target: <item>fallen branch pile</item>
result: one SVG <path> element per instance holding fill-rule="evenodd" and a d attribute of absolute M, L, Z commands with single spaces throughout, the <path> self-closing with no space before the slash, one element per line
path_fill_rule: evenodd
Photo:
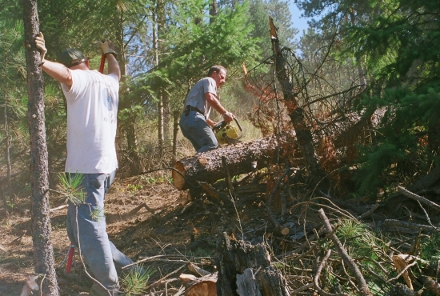
<path fill-rule="evenodd" d="M 191 199 L 171 213 L 159 209 L 152 211 L 145 203 L 118 215 L 122 217 L 133 215 L 142 208 L 146 208 L 150 217 L 144 224 L 154 229 L 166 224 L 184 228 L 182 223 L 191 225 L 194 230 L 190 244 L 179 250 L 164 245 L 148 253 L 156 255 L 141 257 L 137 264 L 161 272 L 151 276 L 145 289 L 145 295 L 232 295 L 382 295 L 390 296 L 420 295 L 424 292 L 440 296 L 438 281 L 439 262 L 436 258 L 440 237 L 436 238 L 440 219 L 438 213 L 440 207 L 435 195 L 425 186 L 416 193 L 398 186 L 394 195 L 381 201 L 357 198 L 346 200 L 337 199 L 323 192 L 316 192 L 304 185 L 302 172 L 299 168 L 272 167 L 252 172 L 234 179 L 228 174 L 227 163 L 223 162 L 225 177 L 215 183 L 197 182 L 197 187 L 191 189 Z M 437 184 L 430 181 L 432 188 Z"/>

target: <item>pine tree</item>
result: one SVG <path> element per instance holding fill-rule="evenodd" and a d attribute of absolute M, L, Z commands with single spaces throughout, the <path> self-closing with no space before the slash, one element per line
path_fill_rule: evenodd
<path fill-rule="evenodd" d="M 34 38 L 39 32 L 37 5 L 36 1 L 28 0 L 30 1 L 23 1 L 23 15 L 25 30 L 26 59 L 28 83 L 28 117 L 31 145 L 31 183 L 32 193 L 31 197 L 32 201 L 32 229 L 35 263 L 35 272 L 45 276 L 42 282 L 42 293 L 55 296 L 59 295 L 52 244 L 50 240 L 51 226 L 50 227 L 49 202 L 48 161 L 46 142 L 43 85 L 43 79 L 42 70 L 40 64 L 40 54 L 34 44 Z"/>

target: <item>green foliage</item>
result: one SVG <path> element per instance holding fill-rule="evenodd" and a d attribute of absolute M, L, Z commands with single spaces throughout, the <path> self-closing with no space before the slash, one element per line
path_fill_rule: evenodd
<path fill-rule="evenodd" d="M 429 239 L 421 244 L 421 258 L 427 260 L 440 260 L 440 233 L 433 233 L 429 238 Z"/>
<path fill-rule="evenodd" d="M 189 88 L 199 79 L 205 76 L 210 66 L 217 64 L 224 65 L 231 72 L 235 68 L 241 67 L 243 61 L 252 64 L 257 57 L 257 49 L 253 38 L 249 38 L 251 28 L 247 23 L 247 14 L 248 8 L 247 1 L 232 8 L 222 6 L 216 16 L 207 16 L 204 9 L 210 3 L 206 1 L 188 1 L 184 4 L 176 5 L 176 13 L 172 24 L 163 38 L 165 42 L 164 46 L 169 49 L 168 54 L 162 57 L 160 67 L 148 74 L 148 80 L 159 86 L 165 86 L 171 97 L 177 99 L 176 108 L 180 110 L 182 102 Z"/>
<path fill-rule="evenodd" d="M 343 243 L 349 254 L 353 257 L 364 257 L 372 259 L 377 259 L 377 255 L 374 253 L 374 249 L 372 247 L 378 244 L 376 240 L 375 235 L 370 231 L 366 225 L 362 224 L 350 219 L 345 219 L 340 221 L 340 225 L 337 229 L 336 234 Z"/>
<path fill-rule="evenodd" d="M 98 221 L 103 218 L 104 218 L 104 213 L 103 209 L 96 209 L 91 212 L 91 216 L 90 218 L 94 221 Z"/>
<path fill-rule="evenodd" d="M 141 190 L 144 187 L 140 184 L 128 184 L 127 187 L 127 191 L 128 191 L 133 194 L 134 193 L 137 191 Z"/>
<path fill-rule="evenodd" d="M 403 151 L 397 149 L 395 145 L 387 143 L 384 143 L 380 145 L 371 147 L 368 150 L 364 148 L 362 157 L 359 158 L 360 165 L 358 170 L 354 179 L 358 182 L 359 188 L 359 192 L 364 193 L 377 193 L 378 189 L 384 187 L 386 183 L 386 174 L 391 168 L 391 162 L 396 162 L 403 159 L 404 155 Z"/>
<path fill-rule="evenodd" d="M 124 291 L 124 295 L 130 296 L 137 295 L 141 295 L 145 293 L 146 288 L 149 278 L 153 275 L 155 271 L 150 268 L 144 269 L 138 266 L 129 271 L 129 273 L 124 275 L 121 281 L 122 285 L 122 290 Z"/>
<path fill-rule="evenodd" d="M 117 34 L 120 23 L 116 21 L 119 7 L 116 0 L 104 1 L 82 0 L 80 1 L 68 2 L 56 0 L 42 1 L 38 6 L 40 21 L 40 29 L 44 34 L 48 51 L 47 56 L 48 59 L 55 60 L 63 49 L 70 47 L 81 49 L 85 55 L 91 57 L 100 56 L 100 51 L 95 42 L 102 38 L 107 38 L 117 42 Z"/>
<path fill-rule="evenodd" d="M 361 156 L 358 161 L 359 169 L 355 178 L 360 186 L 359 191 L 363 193 L 367 192 L 374 193 L 380 188 L 384 188 L 389 183 L 402 181 L 411 176 L 417 171 L 426 171 L 432 162 L 436 160 L 438 153 L 438 141 L 436 137 L 430 137 L 430 131 L 436 128 L 438 121 L 437 111 L 440 107 L 440 86 L 421 88 L 416 91 L 406 88 L 387 89 L 382 96 L 368 98 L 362 102 L 361 107 L 369 109 L 382 108 L 385 112 L 377 131 L 377 135 L 374 143 L 361 149 Z"/>
<path fill-rule="evenodd" d="M 59 183 L 58 188 L 59 192 L 65 196 L 72 204 L 77 205 L 84 203 L 85 199 L 85 193 L 81 184 L 84 178 L 83 174 L 71 174 L 68 176 L 64 173 L 58 174 L 59 179 Z"/>

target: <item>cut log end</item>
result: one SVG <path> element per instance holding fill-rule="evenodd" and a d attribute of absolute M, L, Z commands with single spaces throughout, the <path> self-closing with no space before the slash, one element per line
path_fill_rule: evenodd
<path fill-rule="evenodd" d="M 290 230 L 289 228 L 285 227 L 281 227 L 278 229 L 276 229 L 280 232 L 278 233 L 284 236 L 289 234 Z"/>
<path fill-rule="evenodd" d="M 184 166 L 181 162 L 177 161 L 173 166 L 175 170 L 172 171 L 172 175 L 173 181 L 174 186 L 179 190 L 183 190 L 185 187 L 185 170 Z"/>

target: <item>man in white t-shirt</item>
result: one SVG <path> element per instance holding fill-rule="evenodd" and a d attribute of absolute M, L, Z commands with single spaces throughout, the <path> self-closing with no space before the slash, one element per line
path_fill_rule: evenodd
<path fill-rule="evenodd" d="M 93 284 L 90 295 L 118 295 L 119 284 L 118 275 L 122 267 L 134 262 L 116 248 L 109 240 L 106 230 L 106 223 L 104 213 L 104 197 L 114 179 L 118 164 L 115 145 L 115 140 L 117 125 L 118 97 L 120 74 L 120 70 L 113 44 L 109 41 L 99 42 L 100 47 L 107 60 L 108 74 L 103 74 L 95 70 L 90 70 L 88 61 L 79 50 L 70 48 L 63 51 L 56 62 L 45 59 L 46 50 L 44 36 L 40 32 L 35 41 L 36 47 L 40 50 L 42 69 L 53 78 L 60 82 L 67 104 L 67 155 L 65 170 L 67 177 L 71 179 L 78 177 L 82 178 L 81 186 L 85 194 L 85 201 L 77 203 L 68 202 L 67 225 L 67 230 L 69 238 L 76 246 L 80 246 L 80 250 L 98 283 Z"/>
<path fill-rule="evenodd" d="M 190 140 L 196 151 L 199 153 L 218 148 L 218 142 L 211 128 L 216 124 L 209 117 L 212 108 L 222 115 L 224 120 L 228 123 L 234 119 L 234 115 L 226 110 L 219 101 L 217 94 L 217 89 L 221 87 L 225 82 L 226 78 L 226 70 L 223 66 L 215 65 L 210 68 L 207 77 L 202 78 L 192 87 L 185 100 L 184 106 L 184 110 L 180 118 L 179 124 L 183 135 Z"/>

